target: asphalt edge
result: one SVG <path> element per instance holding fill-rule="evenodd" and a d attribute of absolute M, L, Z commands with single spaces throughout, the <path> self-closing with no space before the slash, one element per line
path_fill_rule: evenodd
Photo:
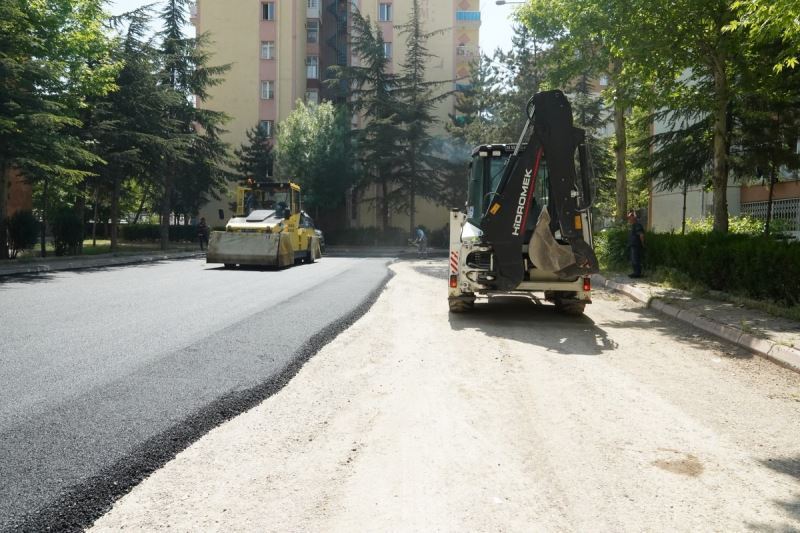
<path fill-rule="evenodd" d="M 279 391 L 290 382 L 312 357 L 365 314 L 377 300 L 395 274 L 390 267 L 391 261 L 387 264 L 387 273 L 375 289 L 371 291 L 359 305 L 339 319 L 329 324 L 310 338 L 295 352 L 293 360 L 280 373 L 263 383 L 242 391 L 229 394 L 198 410 L 168 430 L 146 441 L 129 455 L 82 483 L 73 487 L 50 505 L 24 518 L 22 523 L 12 524 L 6 531 L 42 531 L 81 532 L 89 528 L 112 508 L 115 503 L 148 477 L 216 427 L 255 407 Z"/>
<path fill-rule="evenodd" d="M 594 283 L 607 289 L 623 294 L 647 307 L 695 327 L 765 358 L 790 370 L 800 373 L 800 350 L 774 342 L 774 341 L 753 336 L 737 328 L 718 323 L 693 311 L 681 308 L 666 302 L 654 296 L 648 291 L 611 280 L 609 280 L 600 274 L 593 274 Z"/>

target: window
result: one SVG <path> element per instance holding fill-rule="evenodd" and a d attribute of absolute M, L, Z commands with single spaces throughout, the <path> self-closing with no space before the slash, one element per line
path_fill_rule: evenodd
<path fill-rule="evenodd" d="M 384 56 L 390 60 L 391 60 L 392 56 L 392 43 L 390 42 L 384 42 L 383 44 Z"/>
<path fill-rule="evenodd" d="M 261 81 L 261 99 L 268 100 L 274 98 L 274 81 Z"/>
<path fill-rule="evenodd" d="M 275 49 L 275 45 L 274 41 L 261 41 L 261 59 L 271 60 L 274 59 Z"/>
<path fill-rule="evenodd" d="M 271 138 L 273 135 L 273 120 L 262 120 L 259 122 L 259 126 L 262 132 L 264 132 L 267 137 Z"/>
<path fill-rule="evenodd" d="M 318 104 L 319 98 L 319 92 L 316 90 L 310 90 L 306 91 L 305 99 L 308 104 L 312 104 L 314 105 Z"/>
<path fill-rule="evenodd" d="M 307 43 L 317 43 L 319 36 L 319 21 L 309 21 L 306 23 L 307 35 Z"/>
<path fill-rule="evenodd" d="M 310 9 L 317 9 L 319 6 L 319 0 L 307 0 L 307 7 Z"/>
<path fill-rule="evenodd" d="M 379 21 L 392 21 L 392 4 L 386 3 L 379 3 Z"/>
<path fill-rule="evenodd" d="M 308 56 L 306 60 L 307 70 L 307 79 L 318 79 L 318 74 L 319 60 L 318 56 Z"/>
<path fill-rule="evenodd" d="M 262 19 L 268 21 L 275 21 L 275 6 L 274 2 L 267 2 L 262 4 Z"/>

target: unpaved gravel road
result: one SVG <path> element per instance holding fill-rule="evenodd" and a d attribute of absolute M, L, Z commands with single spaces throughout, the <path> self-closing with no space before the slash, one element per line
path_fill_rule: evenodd
<path fill-rule="evenodd" d="M 392 265 L 397 274 L 369 312 L 315 356 L 284 389 L 255 408 L 212 431 L 134 489 L 95 524 L 95 530 L 300 531 L 800 531 L 800 375 L 716 341 L 614 295 L 598 293 L 585 318 L 570 318 L 524 301 L 492 302 L 467 315 L 449 316 L 445 300 L 445 263 L 429 261 Z"/>

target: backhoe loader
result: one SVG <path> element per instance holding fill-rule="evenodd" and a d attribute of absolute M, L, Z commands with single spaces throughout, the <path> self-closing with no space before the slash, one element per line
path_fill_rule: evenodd
<path fill-rule="evenodd" d="M 586 304 L 591 302 L 591 274 L 598 272 L 598 263 L 592 247 L 591 220 L 592 189 L 584 131 L 573 126 L 571 106 L 562 91 L 548 91 L 535 94 L 526 106 L 527 122 L 516 144 L 484 144 L 474 148 L 469 168 L 467 211 L 453 209 L 450 216 L 449 305 L 451 312 L 465 312 L 475 305 L 476 298 L 503 295 L 519 295 L 553 302 L 558 310 L 568 314 L 582 314 Z M 581 172 L 576 172 L 576 158 Z"/>

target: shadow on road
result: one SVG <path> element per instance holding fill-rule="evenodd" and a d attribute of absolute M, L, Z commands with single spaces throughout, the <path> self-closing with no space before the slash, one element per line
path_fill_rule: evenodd
<path fill-rule="evenodd" d="M 440 279 L 446 282 L 448 275 L 448 264 L 444 261 L 441 260 L 437 261 L 428 261 L 424 264 L 419 264 L 412 266 L 415 272 L 437 279 Z"/>
<path fill-rule="evenodd" d="M 798 522 L 800 522 L 800 487 L 798 487 L 798 491 L 791 495 L 792 499 L 782 500 L 772 500 L 775 505 L 796 521 L 791 524 L 784 524 L 776 527 L 764 524 L 752 523 L 746 524 L 750 529 L 760 531 L 765 531 L 773 533 L 782 533 L 795 532 L 799 531 L 798 526 Z M 790 477 L 800 482 L 800 455 L 793 457 L 786 457 L 765 459 L 760 461 L 761 464 L 772 470 Z"/>
<path fill-rule="evenodd" d="M 662 333 L 682 342 L 703 350 L 714 350 L 727 358 L 745 360 L 752 359 L 756 355 L 744 349 L 729 343 L 697 328 L 688 326 L 684 323 L 648 308 L 637 306 L 618 310 L 621 320 L 604 321 L 604 325 L 612 329 L 621 329 L 626 330 L 639 329 Z M 628 316 L 622 316 L 624 312 Z"/>
<path fill-rule="evenodd" d="M 569 316 L 558 313 L 552 304 L 537 304 L 524 297 L 496 297 L 489 300 L 479 300 L 472 311 L 461 314 L 450 313 L 449 318 L 450 326 L 455 330 L 477 330 L 489 336 L 520 342 L 544 348 L 548 351 L 568 355 L 588 355 L 595 356 L 617 348 L 617 344 L 609 337 L 606 331 L 596 325 L 592 319 L 586 316 Z"/>

